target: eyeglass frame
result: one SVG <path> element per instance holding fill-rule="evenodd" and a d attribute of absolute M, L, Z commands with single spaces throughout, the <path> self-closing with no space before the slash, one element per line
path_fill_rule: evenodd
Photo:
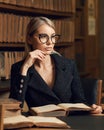
<path fill-rule="evenodd" d="M 34 36 L 38 36 L 39 39 L 42 44 L 46 44 L 49 40 L 50 39 L 51 39 L 51 40 L 53 44 L 57 43 L 60 38 L 61 35 L 59 34 L 52 34 L 51 37 L 49 37 L 49 35 L 45 33 L 41 33 L 41 34 L 34 35 Z M 47 36 L 47 41 L 43 42 L 42 41 L 41 39 L 42 35 L 45 36 Z M 52 38 L 56 36 L 58 36 L 58 38 L 57 42 L 53 42 Z"/>

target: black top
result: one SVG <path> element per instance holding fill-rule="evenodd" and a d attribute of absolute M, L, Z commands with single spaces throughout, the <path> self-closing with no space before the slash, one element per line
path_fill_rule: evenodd
<path fill-rule="evenodd" d="M 22 76 L 20 73 L 20 69 L 23 63 L 23 61 L 21 61 L 12 65 L 11 72 L 11 81 L 10 94 L 10 98 L 14 98 L 20 101 L 24 102 L 25 99 L 29 107 L 35 106 L 39 106 L 48 104 L 52 103 L 56 104 L 64 102 L 65 103 L 72 103 L 81 102 L 85 103 L 85 101 L 82 88 L 81 89 L 80 79 L 78 75 L 75 63 L 73 60 L 65 59 L 64 57 L 57 54 L 52 54 L 51 57 L 53 58 L 55 65 L 56 72 L 55 77 L 55 82 L 53 88 L 51 89 L 42 78 L 35 69 L 34 66 L 31 66 L 28 71 L 27 74 L 27 76 Z"/>

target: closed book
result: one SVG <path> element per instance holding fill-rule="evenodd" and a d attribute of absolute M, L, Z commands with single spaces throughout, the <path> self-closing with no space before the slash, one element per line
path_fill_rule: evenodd
<path fill-rule="evenodd" d="M 4 117 L 10 117 L 14 116 L 19 115 L 21 114 L 21 110 L 20 105 L 21 102 L 18 101 L 14 99 L 8 99 L 10 98 L 6 99 L 8 98 L 4 98 L 0 99 L 0 104 L 4 106 Z"/>
<path fill-rule="evenodd" d="M 20 109 L 20 106 L 21 102 L 11 98 L 4 98 L 0 99 L 0 104 L 3 104 L 6 110 L 7 109 Z"/>

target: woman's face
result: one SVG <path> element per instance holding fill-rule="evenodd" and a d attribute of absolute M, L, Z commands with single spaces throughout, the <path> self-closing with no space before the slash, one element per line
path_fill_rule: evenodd
<path fill-rule="evenodd" d="M 41 50 L 47 54 L 51 54 L 51 52 L 52 52 L 54 48 L 55 36 L 55 30 L 46 24 L 44 24 L 40 26 L 37 31 L 32 37 L 31 41 L 33 42 L 31 42 L 33 49 L 33 50 L 37 49 Z"/>

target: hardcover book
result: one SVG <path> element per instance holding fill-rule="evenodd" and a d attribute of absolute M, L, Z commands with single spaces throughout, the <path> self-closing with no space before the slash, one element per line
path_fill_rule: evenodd
<path fill-rule="evenodd" d="M 5 98 L 1 99 L 0 100 L 0 104 L 4 106 L 4 117 L 7 117 L 19 115 L 21 114 L 21 110 L 20 105 L 21 102 L 18 101 L 13 99 L 7 98 L 3 99 Z"/>

